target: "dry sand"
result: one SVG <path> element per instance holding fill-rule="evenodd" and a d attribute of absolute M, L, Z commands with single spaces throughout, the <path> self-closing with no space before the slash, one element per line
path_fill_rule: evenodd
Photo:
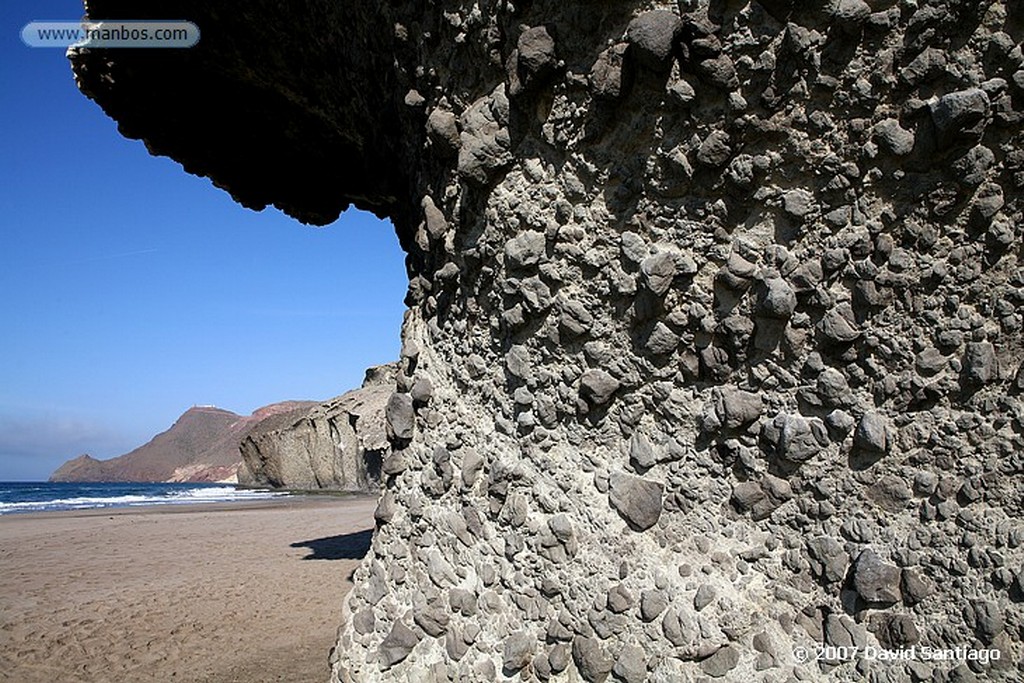
<path fill-rule="evenodd" d="M 368 498 L 316 497 L 221 506 L 159 507 L 130 510 L 0 516 L 0 680 L 20 683 L 169 681 L 239 683 L 327 681 L 328 657 L 339 624 L 341 600 L 351 586 L 350 576 L 367 549 L 375 502 Z"/>

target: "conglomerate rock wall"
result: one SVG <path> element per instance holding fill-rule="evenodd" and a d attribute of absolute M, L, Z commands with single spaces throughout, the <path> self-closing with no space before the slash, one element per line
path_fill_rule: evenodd
<path fill-rule="evenodd" d="M 333 661 L 334 680 L 803 680 L 1019 680 L 1022 669 L 1024 391 L 1022 226 L 1024 74 L 1024 4 L 1013 0 L 494 1 L 227 3 L 157 0 L 144 6 L 145 17 L 190 18 L 204 31 L 198 48 L 180 52 L 79 50 L 73 57 L 81 88 L 155 153 L 171 155 L 254 208 L 273 203 L 306 222 L 327 223 L 350 203 L 391 217 L 406 251 L 410 278 L 400 374 L 386 410 L 393 452 L 387 459 L 372 548 L 355 577 Z M 121 0 L 89 0 L 91 17 L 139 16 L 139 8 Z M 880 651 L 909 652 L 895 662 L 877 658 Z"/>
<path fill-rule="evenodd" d="M 370 367 L 362 386 L 320 404 L 309 405 L 261 421 L 241 439 L 239 449 L 244 463 L 239 472 L 239 484 L 306 490 L 336 490 L 352 492 L 376 492 L 380 486 L 381 464 L 391 449 L 386 435 L 384 409 L 394 387 L 396 367 L 389 365 Z"/>

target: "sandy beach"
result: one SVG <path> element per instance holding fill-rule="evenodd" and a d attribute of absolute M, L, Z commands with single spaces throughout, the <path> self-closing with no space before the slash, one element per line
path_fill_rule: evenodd
<path fill-rule="evenodd" d="M 21 683 L 171 681 L 241 683 L 325 681 L 329 675 L 328 656 L 339 624 L 341 600 L 352 585 L 349 578 L 368 548 L 375 501 L 370 498 L 299 497 L 267 502 L 0 516 L 0 680 Z"/>

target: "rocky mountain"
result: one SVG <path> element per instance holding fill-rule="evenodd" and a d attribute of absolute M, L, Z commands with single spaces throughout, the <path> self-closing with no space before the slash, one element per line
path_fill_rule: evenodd
<path fill-rule="evenodd" d="M 299 407 L 264 420 L 251 429 L 241 441 L 241 454 L 245 463 L 239 472 L 239 483 L 293 489 L 324 489 L 348 491 L 376 491 L 380 484 L 381 464 L 390 451 L 385 429 L 384 407 L 394 388 L 396 365 L 369 368 L 362 387 L 321 404 Z"/>
<path fill-rule="evenodd" d="M 137 481 L 166 482 L 198 482 L 234 480 L 242 463 L 238 446 L 243 436 L 254 426 L 281 413 L 287 413 L 316 406 L 315 402 L 288 401 L 261 408 L 246 418 L 229 411 L 210 406 L 195 406 L 186 411 L 171 428 L 155 437 L 144 445 L 124 455 L 101 461 L 86 455 L 70 460 L 53 473 L 49 481 L 95 481 L 114 482 Z"/>
<path fill-rule="evenodd" d="M 191 50 L 76 50 L 71 55 L 80 88 L 153 153 L 171 156 L 251 208 L 275 205 L 302 221 L 325 225 L 351 204 L 392 219 L 404 250 L 410 278 L 400 371 L 385 410 L 392 451 L 382 464 L 383 485 L 372 549 L 354 576 L 332 660 L 334 681 L 650 680 L 1014 681 L 1024 679 L 1024 368 L 1024 4 L 1011 0 L 559 0 L 246 2 L 88 0 L 92 19 L 189 17 L 204 33 Z M 858 656 L 869 648 L 915 653 L 896 660 Z"/>

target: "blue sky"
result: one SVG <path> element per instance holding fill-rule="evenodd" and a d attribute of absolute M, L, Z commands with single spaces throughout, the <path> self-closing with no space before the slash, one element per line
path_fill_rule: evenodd
<path fill-rule="evenodd" d="M 63 49 L 30 49 L 21 42 L 19 31 L 30 20 L 74 20 L 82 16 L 81 2 L 43 0 L 0 4 L 0 298 L 0 480 L 44 480 L 62 461 L 86 452 L 103 459 L 127 452 L 168 427 L 192 404 L 213 404 L 245 415 L 263 405 L 287 399 L 326 399 L 360 384 L 365 367 L 397 359 L 406 280 L 400 248 L 390 224 L 352 209 L 328 228 L 308 228 L 272 209 L 257 213 L 241 208 L 206 179 L 187 175 L 174 160 L 149 156 L 142 143 L 121 138 L 113 121 L 77 91 Z"/>

